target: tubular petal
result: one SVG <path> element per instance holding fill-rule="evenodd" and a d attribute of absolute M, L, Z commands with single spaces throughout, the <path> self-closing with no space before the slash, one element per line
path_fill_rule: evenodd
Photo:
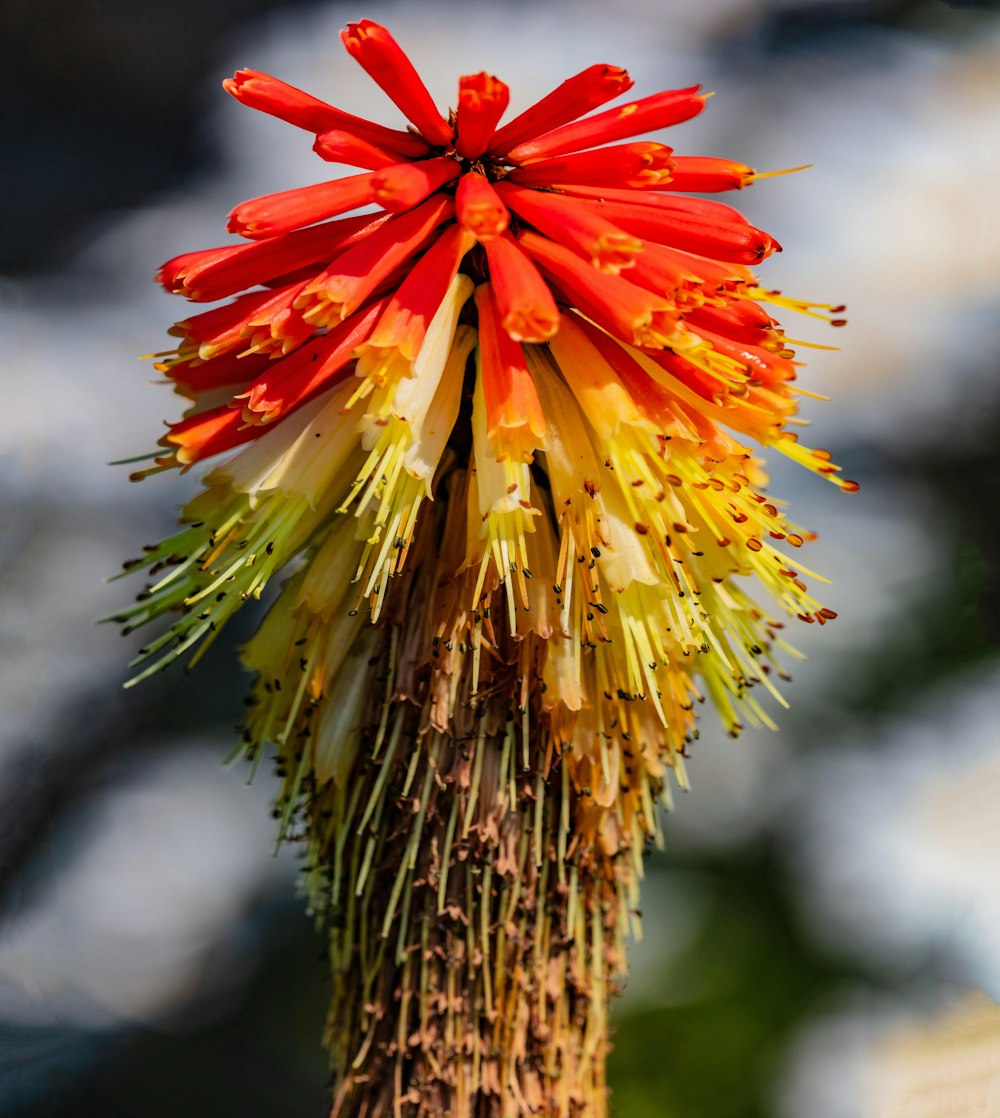
<path fill-rule="evenodd" d="M 258 437 L 258 431 L 245 424 L 239 411 L 227 404 L 191 416 L 171 425 L 168 433 L 160 440 L 160 444 L 170 449 L 171 453 L 168 460 L 174 460 L 186 470 L 197 462 L 229 451 Z"/>
<path fill-rule="evenodd" d="M 583 211 L 572 202 L 550 192 L 540 192 L 515 185 L 506 180 L 498 185 L 498 190 L 518 215 L 548 237 L 572 248 L 589 259 L 595 268 L 615 274 L 634 265 L 636 255 L 644 249 L 642 241 L 595 214 Z"/>
<path fill-rule="evenodd" d="M 643 420 L 632 397 L 612 366 L 601 356 L 575 316 L 564 315 L 560 330 L 551 345 L 552 353 L 567 383 L 603 445 L 617 436 L 622 426 L 642 426 Z"/>
<path fill-rule="evenodd" d="M 305 320 L 300 310 L 293 305 L 304 286 L 304 282 L 285 289 L 282 297 L 262 307 L 248 320 L 247 330 L 251 343 L 245 352 L 265 352 L 279 349 L 286 354 L 306 340 L 313 332 L 313 326 Z"/>
<path fill-rule="evenodd" d="M 718 380 L 702 370 L 679 354 L 664 349 L 646 354 L 648 358 L 659 366 L 696 395 L 709 402 L 718 402 L 725 394 Z"/>
<path fill-rule="evenodd" d="M 691 303 L 696 307 L 703 298 L 715 298 L 723 290 L 731 291 L 753 282 L 753 275 L 747 268 L 737 264 L 721 264 L 703 257 L 646 241 L 630 272 L 629 280 L 654 292 L 670 293 L 680 301 Z"/>
<path fill-rule="evenodd" d="M 400 162 L 398 154 L 377 146 L 348 132 L 334 129 L 324 132 L 318 135 L 312 149 L 326 161 L 367 169 L 379 169 L 391 166 Z"/>
<path fill-rule="evenodd" d="M 587 148 L 674 125 L 693 117 L 701 112 L 707 98 L 699 93 L 700 85 L 684 89 L 658 93 L 552 130 L 541 136 L 529 139 L 508 150 L 508 157 L 519 164 Z M 499 150 L 493 144 L 490 150 Z"/>
<path fill-rule="evenodd" d="M 697 216 L 625 203 L 578 199 L 577 203 L 589 212 L 599 215 L 628 232 L 667 246 L 724 261 L 745 264 L 756 264 L 781 248 L 768 234 L 747 224 L 726 224 Z"/>
<path fill-rule="evenodd" d="M 458 226 L 451 226 L 434 243 L 415 265 L 380 317 L 368 340 L 357 349 L 358 377 L 369 377 L 377 384 L 396 374 L 409 376 L 431 320 L 439 308 L 464 256 L 475 242 L 472 234 Z"/>
<path fill-rule="evenodd" d="M 319 392 L 333 385 L 336 374 L 341 373 L 351 361 L 358 346 L 366 340 L 389 301 L 386 296 L 341 323 L 334 329 L 280 361 L 273 362 L 239 395 L 235 397 L 231 406 L 241 406 L 243 422 L 266 424 L 276 421 Z"/>
<path fill-rule="evenodd" d="M 617 377 L 631 400 L 647 421 L 656 425 L 665 431 L 672 423 L 676 406 L 675 398 L 631 357 L 622 346 L 606 333 L 587 321 L 571 314 L 568 318 L 575 329 L 583 333 Z"/>
<path fill-rule="evenodd" d="M 738 299 L 724 306 L 702 306 L 687 312 L 686 321 L 691 325 L 714 331 L 736 341 L 741 341 L 758 347 L 775 336 L 774 322 L 761 305 L 750 299 Z"/>
<path fill-rule="evenodd" d="M 419 162 L 401 163 L 374 173 L 371 180 L 371 201 L 394 213 L 409 209 L 423 201 L 441 187 L 459 176 L 461 170 L 460 165 L 450 158 L 442 157 Z"/>
<path fill-rule="evenodd" d="M 481 242 L 501 235 L 508 228 L 510 217 L 507 209 L 497 191 L 482 174 L 470 171 L 460 178 L 456 192 L 456 219 Z"/>
<path fill-rule="evenodd" d="M 461 157 L 474 160 L 484 153 L 509 102 L 509 87 L 494 76 L 484 72 L 462 76 L 459 81 L 458 106 L 456 112 L 456 129 L 455 150 Z"/>
<path fill-rule="evenodd" d="M 235 207 L 231 213 L 227 227 L 228 231 L 252 239 L 268 238 L 308 226 L 372 202 L 374 177 L 385 172 L 371 171 L 363 174 L 275 193 L 246 201 Z"/>
<path fill-rule="evenodd" d="M 342 111 L 280 80 L 258 71 L 243 69 L 223 82 L 223 86 L 234 98 L 251 108 L 267 113 L 296 126 L 317 134 L 334 129 L 342 130 L 403 157 L 418 158 L 427 154 L 428 146 L 425 140 L 410 133 L 389 128 Z"/>
<path fill-rule="evenodd" d="M 545 444 L 545 421 L 521 345 L 511 339 L 502 325 L 498 308 L 490 284 L 485 284 L 476 289 L 475 300 L 479 315 L 479 344 L 487 430 L 497 456 L 509 455 L 529 460 L 533 451 Z"/>
<path fill-rule="evenodd" d="M 658 347 L 670 344 L 676 333 L 679 317 L 669 302 L 629 283 L 620 277 L 599 272 L 571 251 L 530 231 L 519 234 L 518 241 L 544 271 L 550 274 L 585 313 L 596 318 L 616 335 L 634 344 Z"/>
<path fill-rule="evenodd" d="M 184 339 L 181 348 L 181 355 L 196 356 L 205 361 L 235 349 L 252 333 L 251 322 L 260 321 L 289 307 L 299 289 L 296 284 L 277 290 L 254 291 L 240 296 L 231 303 L 204 312 L 175 324 L 170 333 Z"/>
<path fill-rule="evenodd" d="M 670 178 L 671 148 L 658 143 L 638 142 L 541 160 L 513 170 L 507 180 L 526 186 L 548 186 L 561 183 L 593 184 L 630 187 L 636 189 L 655 187 L 666 182 Z"/>
<path fill-rule="evenodd" d="M 716 200 L 695 198 L 653 190 L 632 190 L 573 183 L 559 184 L 559 191 L 571 196 L 646 207 L 652 209 L 690 215 L 725 223 L 749 225 L 745 217 L 734 208 Z M 669 183 L 663 189 L 669 191 Z"/>
<path fill-rule="evenodd" d="M 155 277 L 169 292 L 183 295 L 193 301 L 215 301 L 260 283 L 265 283 L 326 259 L 337 249 L 353 243 L 378 227 L 387 218 L 362 215 L 350 217 L 251 243 L 233 245 L 181 255 L 163 265 Z"/>
<path fill-rule="evenodd" d="M 674 156 L 668 189 L 672 190 L 705 193 L 721 192 L 733 189 L 742 189 L 753 182 L 753 169 L 743 164 L 723 159 L 710 157 Z"/>
<path fill-rule="evenodd" d="M 409 59 L 386 29 L 370 20 L 363 20 L 349 25 L 339 34 L 347 50 L 430 143 L 437 145 L 448 144 L 452 137 L 451 129 L 441 116 L 426 88 Z"/>
<path fill-rule="evenodd" d="M 265 354 L 255 354 L 244 356 L 230 353 L 205 361 L 195 358 L 174 363 L 158 362 L 154 367 L 165 374 L 175 385 L 179 393 L 191 399 L 196 399 L 200 394 L 224 387 L 235 389 L 246 385 L 272 364 L 272 356 Z"/>
<path fill-rule="evenodd" d="M 757 345 L 748 344 L 744 341 L 730 338 L 698 326 L 693 322 L 694 333 L 709 343 L 716 352 L 732 358 L 744 368 L 747 376 L 759 381 L 768 386 L 780 385 L 795 379 L 795 371 L 793 363 L 789 359 Z"/>
<path fill-rule="evenodd" d="M 553 336 L 559 325 L 559 313 L 551 292 L 529 256 L 509 232 L 484 243 L 494 293 L 502 319 L 503 327 L 514 341 L 541 343 Z"/>
<path fill-rule="evenodd" d="M 568 79 L 550 93 L 520 114 L 497 132 L 489 146 L 489 152 L 499 154 L 508 153 L 532 137 L 556 128 L 627 91 L 634 83 L 625 69 L 605 64 L 596 64 Z"/>
<path fill-rule="evenodd" d="M 455 211 L 452 199 L 440 196 L 429 199 L 420 206 L 404 214 L 393 216 L 362 241 L 334 257 L 329 266 L 306 287 L 299 301 L 303 307 L 317 300 L 321 308 L 332 303 L 332 312 L 342 319 L 362 305 L 384 280 L 425 245 L 438 226 L 450 218 Z"/>

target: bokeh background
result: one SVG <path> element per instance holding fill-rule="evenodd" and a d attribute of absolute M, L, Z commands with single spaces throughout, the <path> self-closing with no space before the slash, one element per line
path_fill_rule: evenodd
<path fill-rule="evenodd" d="M 195 478 L 157 477 L 135 486 L 106 462 L 147 452 L 178 404 L 136 356 L 161 348 L 165 327 L 185 312 L 150 282 L 155 266 L 176 253 L 223 241 L 224 216 L 237 200 L 325 178 L 302 133 L 236 105 L 218 83 L 240 65 L 271 71 L 348 109 L 395 123 L 394 110 L 340 49 L 337 29 L 363 16 L 387 22 L 445 105 L 458 73 L 489 68 L 512 84 L 517 109 L 593 60 L 628 65 L 640 94 L 700 82 L 717 93 L 705 114 L 671 134 L 678 151 L 734 157 L 766 170 L 812 162 L 812 171 L 760 183 L 738 200 L 786 249 L 761 269 L 766 284 L 806 298 L 850 305 L 847 330 L 783 316 L 790 335 L 843 349 L 809 352 L 808 386 L 832 399 L 808 405 L 812 444 L 830 447 L 863 489 L 854 497 L 775 463 L 774 489 L 821 538 L 806 561 L 834 578 L 827 598 L 840 620 L 795 633 L 804 652 L 780 731 L 727 740 L 706 716 L 690 767 L 694 786 L 666 822 L 667 850 L 650 858 L 644 897 L 645 935 L 616 1013 L 613 1112 L 621 1118 L 933 1118 L 1000 1115 L 1000 408 L 1000 17 L 994 4 L 903 0 L 671 0 L 342 3 L 271 0 L 4 0 L 0 5 L 0 356 L 0 1115 L 79 1118 L 314 1118 L 324 1112 L 326 1068 L 318 1040 L 327 992 L 319 941 L 295 894 L 295 852 L 274 853 L 267 778 L 224 766 L 245 685 L 233 652 L 256 619 L 243 618 L 190 677 L 177 669 L 122 693 L 129 644 L 92 620 L 124 603 L 138 587 L 102 581 L 141 545 L 164 535 Z"/>

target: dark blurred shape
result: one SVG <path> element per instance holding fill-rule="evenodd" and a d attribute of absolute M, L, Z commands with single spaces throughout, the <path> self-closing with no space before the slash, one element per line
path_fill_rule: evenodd
<path fill-rule="evenodd" d="M 136 206 L 151 193 L 174 186 L 187 175 L 211 168 L 214 156 L 198 126 L 213 84 L 208 76 L 218 65 L 226 35 L 256 14 L 306 4 L 310 0 L 172 0 L 167 4 L 150 0 L 8 0 L 0 5 L 0 40 L 4 45 L 4 63 L 0 73 L 0 150 L 4 155 L 0 186 L 4 201 L 0 255 L 0 273 L 28 273 L 57 268 L 77 250 L 97 216 L 118 208 Z"/>
<path fill-rule="evenodd" d="M 923 481 L 929 489 L 940 492 L 942 499 L 942 518 L 950 520 L 950 535 L 958 540 L 956 571 L 965 590 L 965 614 L 953 615 L 953 631 L 957 630 L 956 642 L 968 656 L 981 646 L 990 649 L 1000 645 L 1000 534 L 995 516 L 983 513 L 1000 507 L 1000 408 L 993 402 L 983 410 L 981 427 L 976 435 L 957 444 L 950 442 L 937 446 L 932 457 L 922 462 L 925 473 Z"/>
<path fill-rule="evenodd" d="M 158 1026 L 87 1031 L 62 1026 L 19 1028 L 0 1023 L 0 1112 L 7 1118 L 174 1118 L 202 1115 L 218 1118 L 315 1118 L 325 1112 L 326 1057 L 318 1041 L 328 995 L 324 965 L 316 958 L 320 943 L 297 901 L 290 895 L 284 903 L 257 906 L 247 923 L 248 932 L 264 946 L 266 954 L 257 973 L 234 1004 L 206 1008 L 211 1015 Z"/>
<path fill-rule="evenodd" d="M 775 4 L 764 22 L 763 37 L 766 46 L 775 51 L 828 48 L 841 39 L 851 39 L 851 46 L 857 46 L 856 34 L 872 27 L 919 27 L 923 32 L 954 34 L 964 30 L 965 20 L 956 26 L 953 16 L 949 23 L 950 11 L 998 12 L 998 0 L 787 0 Z"/>

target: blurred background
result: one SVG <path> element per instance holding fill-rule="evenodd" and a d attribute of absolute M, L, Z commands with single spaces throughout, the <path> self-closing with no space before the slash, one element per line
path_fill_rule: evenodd
<path fill-rule="evenodd" d="M 641 94 L 698 82 L 717 92 L 706 113 L 670 135 L 679 152 L 728 156 L 768 171 L 811 162 L 812 171 L 759 183 L 738 203 L 786 249 L 760 269 L 764 283 L 803 298 L 850 305 L 847 330 L 783 314 L 790 337 L 843 346 L 841 352 L 807 351 L 806 386 L 832 399 L 808 405 L 811 445 L 827 446 L 863 488 L 853 497 L 775 462 L 773 489 L 820 538 L 806 562 L 829 575 L 837 623 L 794 633 L 808 659 L 798 669 L 780 732 L 727 740 L 706 715 L 690 768 L 694 787 L 667 820 L 667 850 L 650 858 L 644 897 L 645 933 L 616 1016 L 612 1112 L 622 1118 L 868 1118 L 1000 1115 L 1000 522 L 1000 16 L 994 4 L 901 0 L 668 0 L 343 3 L 270 0 L 2 0 L 0 298 L 4 421 L 0 457 L 0 1115 L 101 1118 L 313 1118 L 324 1113 L 326 1069 L 319 1038 L 327 991 L 320 944 L 295 893 L 295 852 L 274 853 L 267 778 L 224 767 L 245 686 L 233 652 L 257 619 L 243 617 L 190 677 L 177 669 L 123 693 L 128 644 L 92 620 L 126 602 L 139 587 L 102 581 L 143 544 L 166 534 L 195 477 L 160 476 L 134 486 L 107 461 L 147 453 L 178 403 L 136 356 L 156 350 L 184 307 L 153 287 L 154 268 L 174 254 L 224 241 L 224 216 L 237 200 L 326 178 L 303 133 L 236 105 L 218 84 L 241 65 L 272 72 L 349 110 L 395 123 L 395 111 L 341 50 L 336 30 L 363 16 L 389 24 L 442 104 L 451 103 L 456 74 L 488 68 L 512 84 L 516 110 L 594 60 L 627 65 Z"/>

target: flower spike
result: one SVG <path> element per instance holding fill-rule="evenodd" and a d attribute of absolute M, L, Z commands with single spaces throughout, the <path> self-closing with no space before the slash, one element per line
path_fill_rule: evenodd
<path fill-rule="evenodd" d="M 686 783 L 699 702 L 708 702 L 730 735 L 747 725 L 773 727 L 790 656 L 785 621 L 824 625 L 837 616 L 809 586 L 824 581 L 797 560 L 811 533 L 793 524 L 766 491 L 761 449 L 777 452 L 852 493 L 829 453 L 797 440 L 800 361 L 775 315 L 791 310 L 840 327 L 844 307 L 800 301 L 764 285 L 753 270 L 781 246 L 716 196 L 768 177 L 730 160 L 681 154 L 641 136 L 700 114 L 708 97 L 692 86 L 604 108 L 633 85 L 625 69 L 600 63 L 579 73 L 502 126 L 510 90 L 486 71 L 459 78 L 456 108 L 445 116 L 388 30 L 364 19 L 342 32 L 346 48 L 410 121 L 406 132 L 355 117 L 269 75 L 243 69 L 224 84 L 235 99 L 312 134 L 317 159 L 359 169 L 346 177 L 248 200 L 234 207 L 229 228 L 247 241 L 181 254 L 161 267 L 157 282 L 194 303 L 154 365 L 187 406 L 138 478 L 216 460 L 173 534 L 125 565 L 148 579 L 135 604 L 115 615 L 126 631 L 161 624 L 133 662 L 136 683 L 178 659 L 197 659 L 236 612 L 273 602 L 241 658 L 254 676 L 240 752 L 255 768 L 273 751 L 282 783 L 275 810 L 280 839 L 305 846 L 304 887 L 326 926 L 332 982 L 327 1036 L 334 1073 L 332 1117 L 607 1118 L 608 1003 L 627 967 L 626 939 L 639 931 L 638 896 L 644 848 L 662 836 L 658 805 Z"/>

